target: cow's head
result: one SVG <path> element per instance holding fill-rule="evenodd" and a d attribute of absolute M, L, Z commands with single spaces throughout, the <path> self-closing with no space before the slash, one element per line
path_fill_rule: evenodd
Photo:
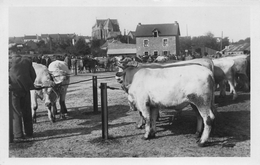
<path fill-rule="evenodd" d="M 68 79 L 69 79 L 69 76 L 66 71 L 61 70 L 57 70 L 55 71 L 50 71 L 50 74 L 52 78 L 55 83 L 55 84 L 59 84 L 63 82 Z"/>

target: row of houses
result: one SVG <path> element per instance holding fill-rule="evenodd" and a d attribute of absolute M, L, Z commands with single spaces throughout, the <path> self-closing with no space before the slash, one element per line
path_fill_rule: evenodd
<path fill-rule="evenodd" d="M 50 41 L 57 42 L 67 41 L 68 40 L 74 45 L 79 38 L 84 38 L 87 44 L 88 43 L 89 43 L 91 39 L 91 37 L 85 36 L 81 36 L 74 34 L 76 33 L 68 34 L 60 34 L 56 33 L 58 34 L 52 34 L 30 35 L 25 35 L 22 37 L 9 37 L 9 47 L 13 46 L 14 45 L 24 44 L 30 42 L 39 43 L 37 42 L 44 41 L 46 43 Z"/>

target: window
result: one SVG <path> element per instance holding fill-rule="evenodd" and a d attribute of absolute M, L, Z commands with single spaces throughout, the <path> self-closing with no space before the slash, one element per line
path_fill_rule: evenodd
<path fill-rule="evenodd" d="M 158 31 L 156 31 L 152 34 L 154 34 L 154 37 L 158 37 Z"/>
<path fill-rule="evenodd" d="M 144 47 L 148 47 L 149 46 L 149 42 L 146 38 L 144 41 Z"/>
<path fill-rule="evenodd" d="M 166 46 L 168 46 L 168 40 L 169 39 L 165 38 L 163 40 L 163 44 L 164 48 Z"/>
<path fill-rule="evenodd" d="M 158 51 L 154 51 L 154 55 L 157 56 L 158 56 Z"/>
<path fill-rule="evenodd" d="M 163 51 L 163 55 L 167 56 L 168 55 L 168 51 Z"/>
<path fill-rule="evenodd" d="M 144 55 L 148 55 L 148 52 L 144 52 Z"/>

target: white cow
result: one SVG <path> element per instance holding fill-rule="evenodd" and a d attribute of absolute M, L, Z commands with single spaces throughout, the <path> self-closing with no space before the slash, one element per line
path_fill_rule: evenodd
<path fill-rule="evenodd" d="M 153 61 L 156 62 L 160 62 L 158 63 L 162 62 L 160 63 L 166 62 L 169 58 L 166 56 L 159 56 Z"/>
<path fill-rule="evenodd" d="M 202 134 L 199 142 L 199 146 L 203 146 L 208 139 L 211 131 L 212 123 L 215 117 L 213 113 L 214 109 L 214 86 L 215 86 L 213 73 L 205 67 L 197 65 L 189 65 L 187 66 L 183 66 L 164 68 L 141 68 L 135 73 L 130 87 L 128 91 L 128 101 L 141 112 L 145 120 L 145 132 L 144 139 L 146 139 L 154 137 L 156 132 L 156 119 L 158 114 L 159 108 L 170 108 L 178 111 L 191 104 L 192 108 L 197 112 L 197 132 Z M 202 130 L 203 123 L 205 128 Z"/>
<path fill-rule="evenodd" d="M 229 57 L 225 57 L 225 59 L 228 58 L 233 60 L 234 62 L 234 66 L 233 66 L 235 74 L 235 86 L 237 86 L 238 77 L 242 82 L 243 82 L 246 90 L 249 90 L 249 79 L 247 75 L 247 71 L 249 63 L 248 59 L 248 55 L 238 55 L 236 56 Z"/>
<path fill-rule="evenodd" d="M 41 100 L 44 98 L 47 111 L 48 111 L 48 116 L 50 120 L 54 122 L 55 121 L 55 117 L 50 106 L 47 106 L 46 101 L 49 102 L 50 98 L 53 103 L 58 97 L 55 93 L 56 93 L 56 86 L 52 79 L 51 75 L 50 75 L 48 70 L 46 66 L 41 64 L 36 64 L 38 63 L 33 62 L 33 67 L 36 73 L 36 78 L 34 84 L 39 87 L 51 87 L 49 88 L 44 88 L 41 90 L 32 90 L 30 91 L 31 95 L 31 101 L 32 113 L 32 117 L 35 124 L 36 122 L 36 110 L 38 109 L 38 105 L 37 98 L 40 98 Z"/>
<path fill-rule="evenodd" d="M 211 71 L 215 73 L 215 72 L 214 69 L 215 69 L 212 60 L 211 60 L 207 58 L 204 58 L 200 59 L 195 59 L 188 61 L 181 61 L 174 63 L 160 64 L 156 63 L 146 64 L 140 63 L 133 61 L 121 64 L 119 64 L 120 66 L 119 70 L 116 74 L 116 79 L 122 86 L 123 90 L 127 93 L 132 83 L 133 79 L 134 76 L 137 71 L 142 68 L 163 68 L 180 66 L 189 65 L 199 65 L 203 66 L 207 68 Z M 142 128 L 145 122 L 142 117 L 141 117 L 139 121 L 138 120 L 137 128 L 140 129 Z M 174 118 L 177 118 L 181 113 L 181 111 L 178 112 L 178 113 L 174 115 Z M 135 109 L 129 102 L 130 110 L 135 110 Z M 220 73 L 216 75 L 218 76 L 217 78 L 221 76 L 221 72 L 217 72 Z M 214 73 L 214 78 L 215 76 L 215 74 Z"/>
<path fill-rule="evenodd" d="M 217 81 L 221 82 L 221 83 L 223 86 L 221 92 L 222 90 L 222 96 L 226 95 L 225 94 L 226 89 L 225 82 L 226 80 L 229 83 L 230 87 L 230 93 L 233 94 L 233 99 L 234 101 L 237 97 L 238 96 L 236 91 L 235 88 L 234 84 L 235 82 L 234 78 L 235 74 L 234 65 L 234 61 L 232 59 L 226 58 L 217 58 L 219 59 L 214 59 L 213 62 L 216 69 L 215 74 L 217 74 L 218 73 L 223 75 L 224 72 L 224 76 L 218 76 L 218 77 Z M 221 86 L 220 87 L 221 89 Z"/>

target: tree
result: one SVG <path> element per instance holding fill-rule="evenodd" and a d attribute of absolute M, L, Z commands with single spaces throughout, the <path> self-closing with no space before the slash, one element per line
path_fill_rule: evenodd
<path fill-rule="evenodd" d="M 90 54 L 90 52 L 91 52 L 89 47 L 86 43 L 84 38 L 79 38 L 79 40 L 77 41 L 75 45 L 76 53 L 78 56 L 79 54 L 82 55 Z"/>
<path fill-rule="evenodd" d="M 91 41 L 91 54 L 95 57 L 100 57 L 105 55 L 105 54 L 104 50 L 100 49 L 100 45 L 101 47 L 106 41 L 107 40 L 99 39 L 95 39 Z"/>
<path fill-rule="evenodd" d="M 179 38 L 180 44 L 180 50 L 181 54 L 185 54 L 185 50 L 190 50 L 191 48 L 191 44 L 192 46 L 191 41 L 191 37 L 189 36 L 185 37 L 181 37 Z"/>

